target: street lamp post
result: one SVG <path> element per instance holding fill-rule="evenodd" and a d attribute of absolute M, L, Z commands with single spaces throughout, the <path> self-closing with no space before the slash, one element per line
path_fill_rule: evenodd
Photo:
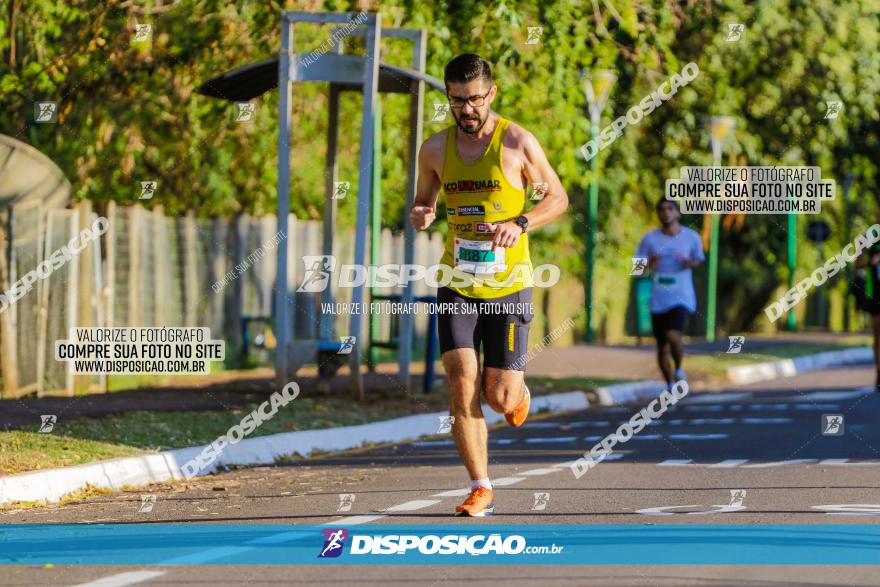
<path fill-rule="evenodd" d="M 708 270 L 706 322 L 706 339 L 709 343 L 715 340 L 716 311 L 717 299 L 718 249 L 719 245 L 719 228 L 720 220 L 719 215 L 714 214 L 710 216 L 711 225 Z M 723 116 L 712 116 L 710 120 L 710 140 L 714 167 L 720 167 L 724 141 L 735 126 L 736 121 L 733 117 Z"/>
<path fill-rule="evenodd" d="M 844 222 L 844 242 L 851 242 L 851 229 L 852 231 L 850 201 L 849 194 L 855 175 L 853 172 L 847 172 L 844 179 L 843 188 Z M 847 289 L 844 299 L 844 331 L 849 333 L 850 325 L 850 294 Z M 848 289 L 852 279 L 852 272 L 850 264 L 847 264 L 845 268 L 846 283 Z"/>
<path fill-rule="evenodd" d="M 795 274 L 797 263 L 797 216 L 793 213 L 789 213 L 787 219 L 787 269 L 788 285 L 787 290 L 791 290 L 794 286 Z M 788 331 L 794 331 L 797 326 L 797 320 L 793 306 L 788 310 L 786 326 Z"/>
<path fill-rule="evenodd" d="M 591 181 L 588 194 L 587 209 L 587 220 L 588 230 L 587 235 L 585 301 L 586 319 L 586 327 L 585 338 L 587 343 L 593 342 L 593 316 L 592 312 L 594 267 L 595 235 L 597 228 L 598 200 L 598 184 L 597 171 L 598 159 L 595 154 L 589 161 L 591 174 Z M 590 131 L 591 141 L 598 138 L 601 115 L 611 89 L 617 78 L 614 73 L 606 70 L 601 70 L 584 76 L 584 85 L 590 117 Z"/>

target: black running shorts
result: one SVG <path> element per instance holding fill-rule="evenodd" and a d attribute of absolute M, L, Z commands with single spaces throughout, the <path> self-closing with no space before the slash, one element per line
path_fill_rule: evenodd
<path fill-rule="evenodd" d="M 509 370 L 525 371 L 529 326 L 533 316 L 531 287 L 502 297 L 487 299 L 481 299 L 465 297 L 450 289 L 444 287 L 438 289 L 438 327 L 441 354 L 458 348 L 474 348 L 479 354 L 482 345 L 483 366 Z"/>
<path fill-rule="evenodd" d="M 686 320 L 689 313 L 688 309 L 682 306 L 677 306 L 661 313 L 652 314 L 652 326 L 654 337 L 656 338 L 658 345 L 665 345 L 668 341 L 668 331 L 673 330 L 680 332 L 684 331 Z"/>

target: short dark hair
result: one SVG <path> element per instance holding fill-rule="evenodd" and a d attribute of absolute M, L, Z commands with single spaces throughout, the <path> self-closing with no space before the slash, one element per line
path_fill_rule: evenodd
<path fill-rule="evenodd" d="M 491 66 L 486 60 L 476 54 L 467 53 L 458 56 L 451 60 L 446 66 L 444 72 L 444 80 L 447 85 L 450 83 L 467 83 L 477 79 L 484 79 L 491 85 L 493 81 Z"/>
<path fill-rule="evenodd" d="M 671 204 L 680 212 L 680 208 L 678 202 L 675 200 L 669 200 L 664 197 L 658 200 L 655 206 L 655 211 L 658 212 L 663 204 L 667 202 Z"/>

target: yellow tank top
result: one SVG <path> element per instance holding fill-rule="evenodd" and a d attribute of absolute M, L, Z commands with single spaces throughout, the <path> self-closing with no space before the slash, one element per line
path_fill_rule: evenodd
<path fill-rule="evenodd" d="M 442 190 L 446 201 L 448 229 L 444 253 L 440 264 L 456 268 L 455 273 L 473 279 L 471 284 L 459 285 L 466 280 L 453 278 L 448 287 L 463 296 L 487 299 L 508 295 L 532 286 L 532 269 L 528 245 L 528 235 L 522 235 L 515 247 L 490 250 L 494 235 L 487 229 L 490 224 L 513 220 L 523 212 L 525 203 L 525 189 L 512 186 L 505 176 L 502 164 L 502 144 L 509 122 L 500 116 L 486 151 L 480 159 L 472 163 L 466 163 L 459 156 L 456 145 L 456 125 L 451 126 L 447 132 L 442 181 Z"/>

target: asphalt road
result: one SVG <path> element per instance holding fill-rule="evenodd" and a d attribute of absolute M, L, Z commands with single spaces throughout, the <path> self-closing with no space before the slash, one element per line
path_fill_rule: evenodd
<path fill-rule="evenodd" d="M 482 520 L 451 517 L 467 480 L 449 436 L 416 443 L 381 447 L 283 465 L 234 471 L 192 481 L 104 495 L 58 507 L 9 512 L 0 516 L 1 523 L 245 523 L 350 525 L 365 524 L 501 524 L 516 527 L 532 524 L 877 524 L 880 511 L 880 395 L 867 391 L 872 369 L 850 367 L 704 394 L 697 389 L 656 423 L 617 448 L 614 455 L 577 480 L 567 466 L 641 407 L 596 408 L 554 417 L 533 415 L 521 430 L 500 426 L 490 430 L 491 475 L 496 486 L 496 515 Z M 3 566 L 2 585 L 142 584 L 147 585 L 333 584 L 436 585 L 488 580 L 520 585 L 880 585 L 880 565 L 842 566 L 593 565 L 589 566 L 402 565 L 338 566 L 206 565 L 192 566 Z M 843 415 L 842 435 L 822 434 L 825 414 Z M 144 495 L 156 496 L 151 508 L 144 507 Z M 340 511 L 343 495 L 348 495 L 349 511 Z M 845 515 L 833 512 L 845 507 L 857 510 Z"/>

